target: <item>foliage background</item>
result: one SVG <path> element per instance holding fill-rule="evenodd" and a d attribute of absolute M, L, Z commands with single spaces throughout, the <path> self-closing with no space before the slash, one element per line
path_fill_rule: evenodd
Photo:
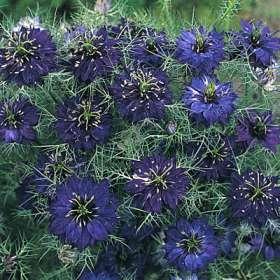
<path fill-rule="evenodd" d="M 0 154 L 0 234 L 1 238 L 0 251 L 0 272 L 4 271 L 4 256 L 17 256 L 17 273 L 14 280 L 39 280 L 67 280 L 73 279 L 73 273 L 76 269 L 95 261 L 89 250 L 80 255 L 76 264 L 62 264 L 58 259 L 58 255 L 61 251 L 61 244 L 47 234 L 47 227 L 46 223 L 35 224 L 29 214 L 17 211 L 14 191 L 17 187 L 21 176 L 30 172 L 31 162 L 35 162 L 37 154 L 44 144 L 32 150 L 27 147 L 10 150 L 2 147 Z M 193 18 L 198 23 L 208 25 L 215 23 L 219 29 L 238 28 L 240 18 L 250 18 L 262 19 L 276 30 L 280 27 L 280 5 L 279 0 L 210 0 L 196 0 L 191 1 L 183 0 L 115 0 L 112 5 L 116 7 L 113 12 L 132 17 L 140 22 L 161 28 L 166 29 L 171 37 L 175 38 L 182 27 L 189 26 Z M 107 176 L 117 183 L 124 181 L 125 170 L 129 168 L 129 163 L 128 159 L 140 157 L 143 153 L 147 154 L 155 149 L 162 140 L 167 140 L 171 147 L 174 142 L 181 142 L 183 137 L 194 135 L 198 132 L 187 122 L 181 108 L 175 104 L 169 111 L 169 118 L 179 124 L 177 133 L 173 136 L 166 135 L 165 123 L 157 125 L 149 124 L 130 126 L 119 121 L 122 131 L 116 134 L 108 146 L 99 148 L 95 154 L 89 155 L 90 163 L 87 169 L 95 174 L 98 179 Z M 1 18 L 4 23 L 8 25 L 27 14 L 40 15 L 49 25 L 56 40 L 59 41 L 59 31 L 54 29 L 55 25 L 65 20 L 69 22 L 74 18 L 75 21 L 91 21 L 96 23 L 94 18 L 89 18 L 89 12 L 94 10 L 95 1 L 61 0 L 43 0 L 39 1 L 29 0 L 0 0 Z M 245 280 L 262 279 L 274 280 L 280 279 L 280 273 L 279 262 L 267 263 L 262 258 L 239 253 L 232 261 L 222 259 L 209 269 L 208 279 L 218 280 L 241 279 Z M 257 99 L 255 94 L 259 88 L 251 79 L 248 67 L 244 65 L 225 63 L 218 73 L 223 80 L 234 80 L 237 91 L 245 93 L 239 105 L 241 111 L 248 106 L 263 109 L 273 108 L 279 122 L 280 118 L 279 97 L 274 94 L 270 95 L 260 95 Z M 218 184 L 214 186 L 209 185 L 206 193 L 202 186 L 193 186 L 190 195 L 180 213 L 186 216 L 209 214 L 214 224 L 221 211 L 225 209 L 225 192 L 226 186 Z M 67 88 L 69 96 L 73 87 L 73 80 L 64 81 L 65 77 L 53 74 L 43 87 L 28 91 L 22 90 L 23 94 L 30 96 L 37 106 L 45 110 L 45 121 L 41 125 L 39 133 L 41 137 L 48 134 L 48 123 L 54 119 L 50 112 L 54 110 L 53 98 L 47 93 L 51 93 L 55 98 L 60 99 L 62 85 Z M 258 149 L 250 155 L 246 154 L 238 159 L 238 166 L 243 169 L 245 167 L 262 168 L 269 174 L 274 174 L 280 170 L 280 162 L 279 153 L 275 156 L 268 154 L 264 155 L 263 150 Z M 181 66 L 172 63 L 167 70 L 181 83 L 183 78 L 176 76 Z M 13 95 L 15 89 L 2 87 L 0 91 L 8 97 Z M 239 235 L 240 241 L 248 229 L 245 227 L 240 229 Z M 157 218 L 163 223 L 170 221 L 170 216 Z M 148 276 L 147 280 L 160 279 L 155 273 Z M 191 163 L 185 163 L 184 158 L 179 156 L 179 161 L 188 168 Z M 120 151 L 119 158 L 112 154 L 113 149 Z M 173 89 L 178 97 L 181 92 L 181 87 Z M 207 212 L 204 200 L 207 200 L 211 210 Z M 211 131 L 203 131 L 206 140 Z M 0 274 L 3 280 L 7 279 L 5 274 Z M 228 128 L 229 132 L 233 127 L 232 123 Z M 56 145 L 47 147 L 54 150 Z M 121 143 L 117 148 L 115 143 Z M 28 164 L 23 160 L 28 158 Z M 117 191 L 122 189 L 117 185 Z M 51 23 L 54 17 L 56 22 Z M 59 149 L 64 149 L 63 144 Z"/>

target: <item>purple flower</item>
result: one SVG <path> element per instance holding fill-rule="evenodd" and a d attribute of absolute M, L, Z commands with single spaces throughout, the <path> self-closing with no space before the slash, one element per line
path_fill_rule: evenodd
<path fill-rule="evenodd" d="M 19 85 L 33 85 L 41 82 L 43 76 L 45 76 L 56 69 L 57 63 L 57 58 L 56 47 L 52 40 L 48 31 L 33 27 L 27 28 L 22 26 L 19 31 L 13 31 L 2 49 L 0 49 L 0 74 L 3 78 L 5 80 L 9 82 L 13 82 Z"/>
<path fill-rule="evenodd" d="M 239 118 L 236 128 L 236 142 L 242 145 L 247 149 L 249 146 L 253 147 L 259 144 L 270 150 L 275 153 L 277 150 L 277 145 L 280 144 L 280 126 L 273 124 L 272 119 L 272 112 L 270 111 L 265 112 L 261 113 L 254 110 L 247 110 L 246 115 Z"/>
<path fill-rule="evenodd" d="M 267 261 L 271 261 L 280 258 L 280 246 L 279 233 L 273 233 L 270 230 L 263 234 L 257 233 L 251 236 L 249 241 L 248 243 L 250 244 L 252 251 L 256 252 L 260 252 Z"/>
<path fill-rule="evenodd" d="M 138 161 L 133 161 L 133 172 L 132 179 L 127 184 L 126 188 L 128 192 L 132 194 L 136 205 L 146 211 L 159 213 L 164 206 L 172 209 L 176 208 L 180 200 L 182 200 L 189 186 L 189 180 L 186 174 L 186 170 L 183 168 L 176 167 L 176 161 L 174 158 L 169 160 L 162 156 L 151 156 Z"/>
<path fill-rule="evenodd" d="M 109 273 L 105 272 L 101 272 L 99 273 L 95 272 L 87 271 L 83 273 L 79 279 L 80 280 L 119 280 L 120 278 L 116 276 L 111 276 Z"/>
<path fill-rule="evenodd" d="M 121 53 L 117 47 L 117 41 L 113 39 L 109 38 L 106 28 L 101 28 L 97 30 L 85 30 L 81 27 L 75 29 L 71 33 L 66 35 L 66 39 L 70 40 L 69 46 L 69 50 L 70 56 L 68 62 L 68 68 L 74 75 L 78 80 L 85 82 L 90 82 L 94 81 L 98 77 L 107 76 L 119 62 L 121 57 Z"/>
<path fill-rule="evenodd" d="M 77 96 L 66 99 L 63 103 L 58 105 L 56 115 L 57 120 L 55 126 L 58 135 L 62 140 L 79 149 L 89 150 L 94 148 L 98 144 L 103 144 L 107 142 L 111 132 L 111 118 L 106 103 L 99 97 L 97 95 L 93 96 L 84 96 Z"/>
<path fill-rule="evenodd" d="M 210 74 L 218 67 L 219 63 L 223 60 L 224 56 L 224 42 L 223 35 L 219 33 L 214 30 L 208 32 L 204 27 L 200 27 L 197 29 L 193 29 L 182 31 L 180 36 L 177 40 L 177 45 L 176 56 L 178 60 L 182 63 L 188 64 L 191 69 L 199 74 L 204 73 Z"/>
<path fill-rule="evenodd" d="M 56 189 L 57 185 L 61 184 L 67 177 L 71 176 L 82 163 L 78 163 L 74 154 L 72 153 L 68 153 L 64 151 L 54 150 L 56 151 L 44 153 L 39 156 L 37 163 L 34 169 L 34 178 L 38 192 L 46 195 L 52 198 L 56 195 Z"/>
<path fill-rule="evenodd" d="M 204 221 L 200 220 L 196 220 L 190 221 L 183 219 L 177 221 L 176 226 L 170 226 L 166 233 L 166 242 L 164 246 L 166 254 L 166 258 L 170 264 L 176 266 L 179 270 L 186 271 L 191 271 L 193 272 L 204 268 L 217 257 L 218 253 L 218 244 L 217 239 L 211 226 Z"/>
<path fill-rule="evenodd" d="M 235 100 L 237 99 L 237 95 L 233 91 L 230 83 L 220 83 L 217 79 L 206 76 L 200 76 L 192 79 L 191 85 L 186 88 L 185 92 L 182 97 L 182 100 L 186 108 L 190 110 L 190 114 L 196 121 L 205 123 L 207 125 L 211 125 L 215 123 L 219 123 L 226 124 L 230 115 L 232 114 L 235 108 Z"/>
<path fill-rule="evenodd" d="M 256 22 L 250 22 L 243 20 L 245 21 L 241 21 L 241 31 L 237 35 L 235 40 L 235 44 L 238 48 L 242 47 L 243 49 L 249 56 L 250 61 L 256 66 L 265 68 L 270 65 L 271 65 L 275 57 L 276 52 L 280 50 L 280 38 L 274 37 L 269 28 L 260 21 Z"/>
<path fill-rule="evenodd" d="M 151 28 L 146 28 L 143 33 L 141 37 L 133 41 L 132 46 L 130 53 L 133 58 L 140 63 L 143 63 L 150 66 L 160 66 L 163 62 L 165 57 L 170 53 L 171 47 L 166 35 L 164 32 L 158 32 Z"/>
<path fill-rule="evenodd" d="M 113 230 L 117 222 L 116 211 L 117 206 L 114 197 L 109 191 L 109 183 L 106 179 L 99 183 L 94 182 L 91 178 L 79 178 L 72 176 L 57 188 L 57 196 L 52 202 L 50 206 L 51 221 L 50 226 L 50 232 L 58 236 L 63 242 L 68 243 L 81 249 L 97 244 L 96 242 L 105 240 Z"/>
<path fill-rule="evenodd" d="M 39 118 L 39 112 L 37 108 L 33 105 L 26 99 L 21 98 L 15 101 L 0 102 L 0 138 L 2 142 L 9 143 L 28 143 L 32 142 L 36 140 L 36 133 L 33 127 L 38 124 Z"/>
<path fill-rule="evenodd" d="M 247 171 L 240 175 L 236 174 L 232 175 L 232 183 L 229 197 L 230 201 L 230 205 L 233 216 L 241 220 L 245 220 L 257 226 L 261 226 L 265 224 L 269 218 L 270 219 L 279 218 L 280 194 L 280 187 L 278 183 L 279 178 L 275 176 L 264 176 L 264 174 L 259 171 Z"/>
<path fill-rule="evenodd" d="M 119 113 L 126 119 L 132 122 L 140 121 L 149 118 L 159 120 L 164 117 L 166 104 L 167 105 L 171 103 L 171 93 L 168 86 L 169 82 L 167 76 L 163 71 L 147 68 L 140 67 L 135 69 L 129 70 L 124 72 L 117 77 L 112 87 L 112 94 L 116 102 Z"/>
<path fill-rule="evenodd" d="M 232 148 L 228 139 L 224 137 L 218 136 L 220 137 L 215 136 L 207 142 L 201 138 L 201 141 L 193 142 L 188 143 L 187 148 L 187 154 L 194 159 L 194 168 L 195 170 L 194 175 L 202 181 L 206 181 L 213 180 L 223 181 L 230 178 L 231 174 L 235 170 L 236 166 L 234 155 Z"/>

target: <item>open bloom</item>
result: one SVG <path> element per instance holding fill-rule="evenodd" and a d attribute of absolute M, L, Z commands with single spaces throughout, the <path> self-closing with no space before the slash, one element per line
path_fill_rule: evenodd
<path fill-rule="evenodd" d="M 247 171 L 240 175 L 236 174 L 232 175 L 232 181 L 230 195 L 230 203 L 233 216 L 241 220 L 247 221 L 257 226 L 264 225 L 268 219 L 279 218 L 280 196 L 280 187 L 278 183 L 278 176 L 265 176 L 261 171 Z"/>
<path fill-rule="evenodd" d="M 56 115 L 57 120 L 55 126 L 57 134 L 62 140 L 76 148 L 88 150 L 94 148 L 98 144 L 104 144 L 109 138 L 111 131 L 111 118 L 106 105 L 100 97 L 96 96 L 75 96 L 67 99 L 62 103 L 58 105 Z"/>
<path fill-rule="evenodd" d="M 121 57 L 121 53 L 117 47 L 117 40 L 109 38 L 106 28 L 102 28 L 95 30 L 88 30 L 80 26 L 67 33 L 66 38 L 69 42 L 69 53 L 68 68 L 78 80 L 85 82 L 93 82 L 97 77 L 101 77 L 110 73 L 119 62 Z"/>
<path fill-rule="evenodd" d="M 151 156 L 139 161 L 133 161 L 133 172 L 132 179 L 127 184 L 126 190 L 132 194 L 136 205 L 146 211 L 153 212 L 160 212 L 164 206 L 174 209 L 182 199 L 186 193 L 189 186 L 189 180 L 186 174 L 186 169 L 178 167 L 177 168 L 175 159 L 167 159 L 162 156 Z"/>
<path fill-rule="evenodd" d="M 275 57 L 276 52 L 280 50 L 280 38 L 274 37 L 272 32 L 270 31 L 269 27 L 265 26 L 261 21 L 255 22 L 250 22 L 245 20 L 241 22 L 241 31 L 237 35 L 235 40 L 235 44 L 238 48 L 242 47 L 244 51 L 248 54 L 250 60 L 252 64 L 259 67 L 263 67 L 265 68 L 272 64 Z"/>
<path fill-rule="evenodd" d="M 235 109 L 235 102 L 238 96 L 234 93 L 230 83 L 220 83 L 217 79 L 206 76 L 202 76 L 200 77 L 196 77 L 192 79 L 191 85 L 187 87 L 182 97 L 182 101 L 186 108 L 190 110 L 190 114 L 196 121 L 201 122 L 207 125 L 211 125 L 215 123 L 220 123 L 224 124 L 227 123 L 229 117 Z"/>
<path fill-rule="evenodd" d="M 2 48 L 0 50 L 0 74 L 3 78 L 5 80 L 9 82 L 13 82 L 19 85 L 33 85 L 41 81 L 43 76 L 45 76 L 56 69 L 57 65 L 57 58 L 56 47 L 48 31 L 38 28 L 32 26 L 29 28 L 23 26 L 17 31 L 13 31 Z"/>
<path fill-rule="evenodd" d="M 214 180 L 223 181 L 230 178 L 232 173 L 236 167 L 233 150 L 228 139 L 224 137 L 213 137 L 213 139 L 209 139 L 209 142 L 204 140 L 197 142 L 188 143 L 187 148 L 187 154 L 194 159 L 193 167 L 195 176 L 204 181 Z"/>
<path fill-rule="evenodd" d="M 210 262 L 214 261 L 218 254 L 218 244 L 217 239 L 211 226 L 204 221 L 198 219 L 191 221 L 181 218 L 177 222 L 175 226 L 170 226 L 166 232 L 166 242 L 164 246 L 167 261 L 172 265 L 183 271 L 191 271 L 193 272 L 205 268 Z"/>
<path fill-rule="evenodd" d="M 236 142 L 243 145 L 244 147 L 248 148 L 249 146 L 253 147 L 259 144 L 270 150 L 275 153 L 277 150 L 277 145 L 280 144 L 280 126 L 273 124 L 272 117 L 272 111 L 262 112 L 258 112 L 254 110 L 247 110 L 246 114 L 238 118 L 238 122 L 236 128 Z"/>
<path fill-rule="evenodd" d="M 224 40 L 222 34 L 214 30 L 208 31 L 203 27 L 199 27 L 198 29 L 194 29 L 186 30 L 182 31 L 180 36 L 177 40 L 177 44 L 176 57 L 180 62 L 188 64 L 192 70 L 199 73 L 211 74 L 214 70 L 224 58 Z"/>
<path fill-rule="evenodd" d="M 109 191 L 109 183 L 106 179 L 99 183 L 94 182 L 91 178 L 79 178 L 72 176 L 57 188 L 57 196 L 52 202 L 50 206 L 51 221 L 50 226 L 50 232 L 58 236 L 63 242 L 68 243 L 80 249 L 83 249 L 88 246 L 96 244 L 96 242 L 105 240 L 113 230 L 117 222 L 116 211 L 117 206 L 114 197 Z"/>
<path fill-rule="evenodd" d="M 163 32 L 158 32 L 151 28 L 146 28 L 140 38 L 136 39 L 132 42 L 132 47 L 130 51 L 131 55 L 134 59 L 140 63 L 143 63 L 152 66 L 159 66 L 164 62 L 164 57 L 169 54 L 171 49 L 170 44 L 165 33 Z"/>
<path fill-rule="evenodd" d="M 132 122 L 140 121 L 149 118 L 158 120 L 164 117 L 166 104 L 167 105 L 171 103 L 171 93 L 169 89 L 169 82 L 166 74 L 162 71 L 151 68 L 140 67 L 135 69 L 125 71 L 117 77 L 112 87 L 112 94 L 116 102 L 119 113 L 125 118 Z"/>
<path fill-rule="evenodd" d="M 37 108 L 33 105 L 26 99 L 19 99 L 15 101 L 4 102 L 0 102 L 0 138 L 3 142 L 8 143 L 28 143 L 32 142 L 36 140 L 36 133 L 34 127 L 38 124 L 39 118 L 39 112 Z"/>
<path fill-rule="evenodd" d="M 120 278 L 114 275 L 113 276 L 106 272 L 95 272 L 87 271 L 83 273 L 79 279 L 80 280 L 119 280 Z"/>

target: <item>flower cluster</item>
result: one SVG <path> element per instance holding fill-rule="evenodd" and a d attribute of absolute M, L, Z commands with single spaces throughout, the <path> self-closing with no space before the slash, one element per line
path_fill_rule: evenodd
<path fill-rule="evenodd" d="M 280 48 L 280 42 L 263 23 L 242 22 L 242 30 L 232 36 L 231 42 L 225 40 L 226 33 L 201 27 L 183 30 L 175 42 L 164 32 L 123 19 L 118 25 L 93 27 L 78 24 L 69 28 L 57 45 L 62 47 L 58 53 L 49 31 L 41 26 L 40 21 L 27 18 L 13 28 L 10 36 L 3 38 L 3 46 L 0 50 L 0 75 L 4 81 L 20 86 L 11 100 L 7 100 L 10 93 L 7 83 L 3 83 L 3 99 L 0 103 L 0 139 L 6 152 L 22 149 L 10 157 L 7 166 L 13 163 L 15 175 L 19 173 L 25 177 L 16 191 L 20 210 L 24 209 L 48 223 L 51 237 L 46 238 L 55 242 L 60 262 L 75 266 L 74 272 L 79 280 L 119 280 L 128 275 L 127 279 L 154 279 L 154 271 L 161 271 L 163 279 L 205 279 L 208 275 L 207 268 L 220 256 L 227 258 L 235 256 L 239 229 L 245 224 L 254 230 L 247 240 L 252 252 L 260 252 L 269 261 L 280 257 L 280 241 L 271 230 L 266 230 L 268 225 L 279 222 L 280 198 L 279 178 L 272 170 L 278 168 L 277 147 L 280 143 L 280 127 L 269 109 L 258 106 L 262 111 L 249 109 L 238 85 L 233 79 L 234 73 L 219 73 L 230 44 L 235 46 L 240 55 L 229 58 L 249 62 L 258 80 L 258 85 L 269 88 L 276 79 L 270 69 L 277 64 L 277 52 Z M 47 91 L 54 81 L 50 79 L 46 85 L 37 87 L 49 73 L 58 69 L 66 78 L 62 90 L 57 86 L 46 97 L 40 93 Z M 259 144 L 275 154 L 268 154 L 275 162 L 266 165 L 274 168 L 270 171 L 260 171 L 264 165 L 255 155 L 264 151 L 249 152 Z M 10 184 L 5 167 L 2 171 L 4 188 Z M 26 86 L 32 85 L 41 90 L 37 95 Z M 219 218 L 229 213 L 224 224 Z M 178 69 L 178 73 L 171 73 L 173 69 Z M 26 96 L 31 91 L 30 99 L 22 96 Z M 69 257 L 61 254 L 66 250 Z M 184 65 L 179 66 L 175 59 Z M 166 150 L 161 147 L 170 145 Z"/>

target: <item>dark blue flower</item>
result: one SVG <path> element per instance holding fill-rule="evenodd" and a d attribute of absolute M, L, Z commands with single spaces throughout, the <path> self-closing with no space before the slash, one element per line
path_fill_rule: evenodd
<path fill-rule="evenodd" d="M 276 52 L 280 50 L 280 38 L 274 37 L 269 28 L 270 27 L 265 26 L 261 21 L 255 22 L 257 23 L 247 21 L 243 20 L 245 21 L 241 21 L 241 31 L 237 35 L 235 39 L 235 44 L 238 48 L 242 48 L 246 52 L 249 57 L 251 63 L 255 66 L 262 67 L 266 68 L 267 66 L 271 65 L 275 57 Z"/>
<path fill-rule="evenodd" d="M 176 166 L 176 161 L 174 158 L 169 160 L 162 156 L 151 156 L 138 161 L 133 161 L 133 172 L 132 179 L 127 184 L 126 188 L 128 192 L 132 194 L 135 202 L 137 206 L 146 211 L 153 212 L 160 212 L 164 206 L 172 209 L 176 208 L 180 200 L 182 200 L 189 186 L 189 180 L 186 174 L 186 170 Z"/>
<path fill-rule="evenodd" d="M 84 163 L 78 163 L 76 158 L 73 153 L 68 153 L 65 151 L 56 150 L 52 152 L 47 152 L 40 155 L 38 159 L 37 163 L 34 169 L 34 178 L 38 192 L 45 194 L 50 197 L 53 198 L 55 195 L 56 190 L 56 186 L 60 184 L 68 177 L 75 173 L 78 167 L 79 167 Z"/>
<path fill-rule="evenodd" d="M 170 53 L 171 49 L 170 43 L 165 33 L 163 32 L 158 32 L 154 29 L 150 28 L 146 28 L 140 38 L 136 39 L 132 42 L 132 46 L 130 50 L 131 55 L 137 62 L 145 64 L 150 66 L 154 66 L 159 67 L 163 62 L 165 57 Z"/>
<path fill-rule="evenodd" d="M 217 257 L 219 248 L 218 243 L 213 230 L 211 226 L 204 221 L 200 220 L 196 220 L 190 221 L 183 219 L 177 221 L 176 226 L 170 226 L 166 233 L 166 242 L 164 246 L 166 253 L 166 257 L 169 263 L 174 266 L 183 271 L 196 271 L 204 268 Z"/>
<path fill-rule="evenodd" d="M 233 171 L 235 170 L 236 166 L 234 155 L 231 145 L 228 139 L 224 137 L 218 136 L 213 137 L 209 139 L 208 138 L 209 142 L 204 139 L 200 139 L 200 141 L 193 142 L 187 143 L 187 154 L 194 159 L 193 165 L 195 178 L 196 176 L 202 181 L 216 180 L 220 181 L 224 181 L 230 178 Z"/>
<path fill-rule="evenodd" d="M 243 145 L 245 149 L 249 147 L 249 146 L 253 147 L 259 144 L 270 150 L 275 153 L 277 150 L 277 145 L 280 144 L 280 126 L 273 124 L 272 119 L 272 111 L 262 112 L 258 112 L 254 110 L 247 110 L 245 115 L 240 117 L 237 124 L 236 129 L 236 142 Z"/>
<path fill-rule="evenodd" d="M 230 83 L 220 83 L 217 79 L 206 76 L 200 76 L 192 79 L 191 85 L 186 88 L 185 92 L 182 97 L 182 100 L 187 109 L 189 109 L 191 115 L 196 121 L 205 123 L 207 125 L 211 125 L 215 123 L 219 123 L 226 124 L 230 116 L 233 112 L 235 108 L 235 102 L 238 96 L 234 93 Z"/>
<path fill-rule="evenodd" d="M 85 82 L 90 82 L 94 81 L 98 77 L 107 76 L 119 62 L 121 57 L 120 51 L 117 47 L 117 41 L 113 39 L 109 38 L 108 32 L 105 27 L 97 30 L 85 30 L 80 26 L 77 30 L 77 28 L 71 33 L 66 35 L 66 39 L 70 40 L 69 45 L 69 53 L 68 68 L 74 75 L 78 80 Z"/>
<path fill-rule="evenodd" d="M 116 276 L 113 276 L 106 272 L 101 272 L 99 273 L 95 272 L 87 271 L 83 273 L 79 279 L 80 280 L 119 280 L 120 278 Z"/>
<path fill-rule="evenodd" d="M 15 83 L 19 85 L 33 85 L 41 81 L 43 76 L 45 76 L 56 69 L 57 64 L 56 53 L 56 48 L 48 31 L 33 27 L 27 28 L 22 26 L 19 31 L 13 31 L 2 49 L 0 49 L 0 74 L 4 80 Z"/>
<path fill-rule="evenodd" d="M 57 107 L 56 116 L 57 120 L 55 124 L 55 128 L 58 136 L 64 141 L 75 147 L 75 148 L 88 150 L 94 148 L 98 144 L 105 144 L 111 133 L 111 117 L 108 112 L 108 108 L 105 102 L 101 98 L 96 95 L 86 96 L 82 96 L 78 95 L 67 99 Z"/>
<path fill-rule="evenodd" d="M 232 175 L 232 183 L 229 197 L 231 209 L 233 216 L 241 220 L 244 220 L 257 226 L 264 225 L 268 219 L 279 218 L 280 196 L 280 187 L 278 183 L 278 177 L 274 176 L 265 176 L 261 171 L 247 171 L 240 175 L 236 174 Z"/>
<path fill-rule="evenodd" d="M 2 142 L 9 143 L 28 143 L 32 142 L 36 140 L 36 133 L 34 127 L 38 124 L 39 118 L 39 112 L 37 108 L 33 105 L 26 99 L 21 98 L 15 101 L 4 101 L 0 102 L 0 138 Z"/>
<path fill-rule="evenodd" d="M 114 197 L 109 191 L 109 183 L 106 179 L 99 183 L 95 183 L 91 178 L 79 178 L 72 176 L 57 188 L 57 196 L 52 202 L 50 206 L 51 221 L 50 226 L 50 232 L 58 236 L 63 242 L 68 243 L 80 249 L 83 249 L 88 246 L 95 245 L 97 241 L 102 241 L 108 238 L 108 234 L 112 232 L 117 222 L 116 211 L 117 206 Z"/>
<path fill-rule="evenodd" d="M 220 250 L 223 255 L 227 257 L 231 257 L 233 254 L 235 247 L 235 242 L 237 238 L 237 234 L 236 233 L 232 227 L 227 227 L 221 236 L 219 236 L 219 244 Z"/>
<path fill-rule="evenodd" d="M 177 40 L 177 45 L 176 56 L 179 61 L 183 63 L 188 64 L 191 69 L 195 72 L 200 74 L 203 73 L 211 74 L 214 70 L 224 58 L 224 44 L 223 35 L 219 33 L 214 30 L 210 31 L 207 30 L 203 27 L 198 27 L 200 28 L 182 31 L 180 36 Z"/>
<path fill-rule="evenodd" d="M 260 252 L 267 261 L 271 261 L 280 258 L 280 246 L 279 233 L 273 232 L 269 230 L 263 234 L 259 233 L 256 233 L 251 236 L 248 242 L 251 247 L 251 250 L 255 252 Z"/>
<path fill-rule="evenodd" d="M 135 69 L 125 71 L 117 77 L 112 87 L 112 94 L 115 100 L 119 112 L 122 116 L 130 121 L 135 122 L 149 118 L 159 120 L 163 118 L 165 114 L 165 106 L 171 103 L 171 93 L 168 86 L 169 82 L 166 74 L 162 71 L 154 69 L 140 67 Z"/>

